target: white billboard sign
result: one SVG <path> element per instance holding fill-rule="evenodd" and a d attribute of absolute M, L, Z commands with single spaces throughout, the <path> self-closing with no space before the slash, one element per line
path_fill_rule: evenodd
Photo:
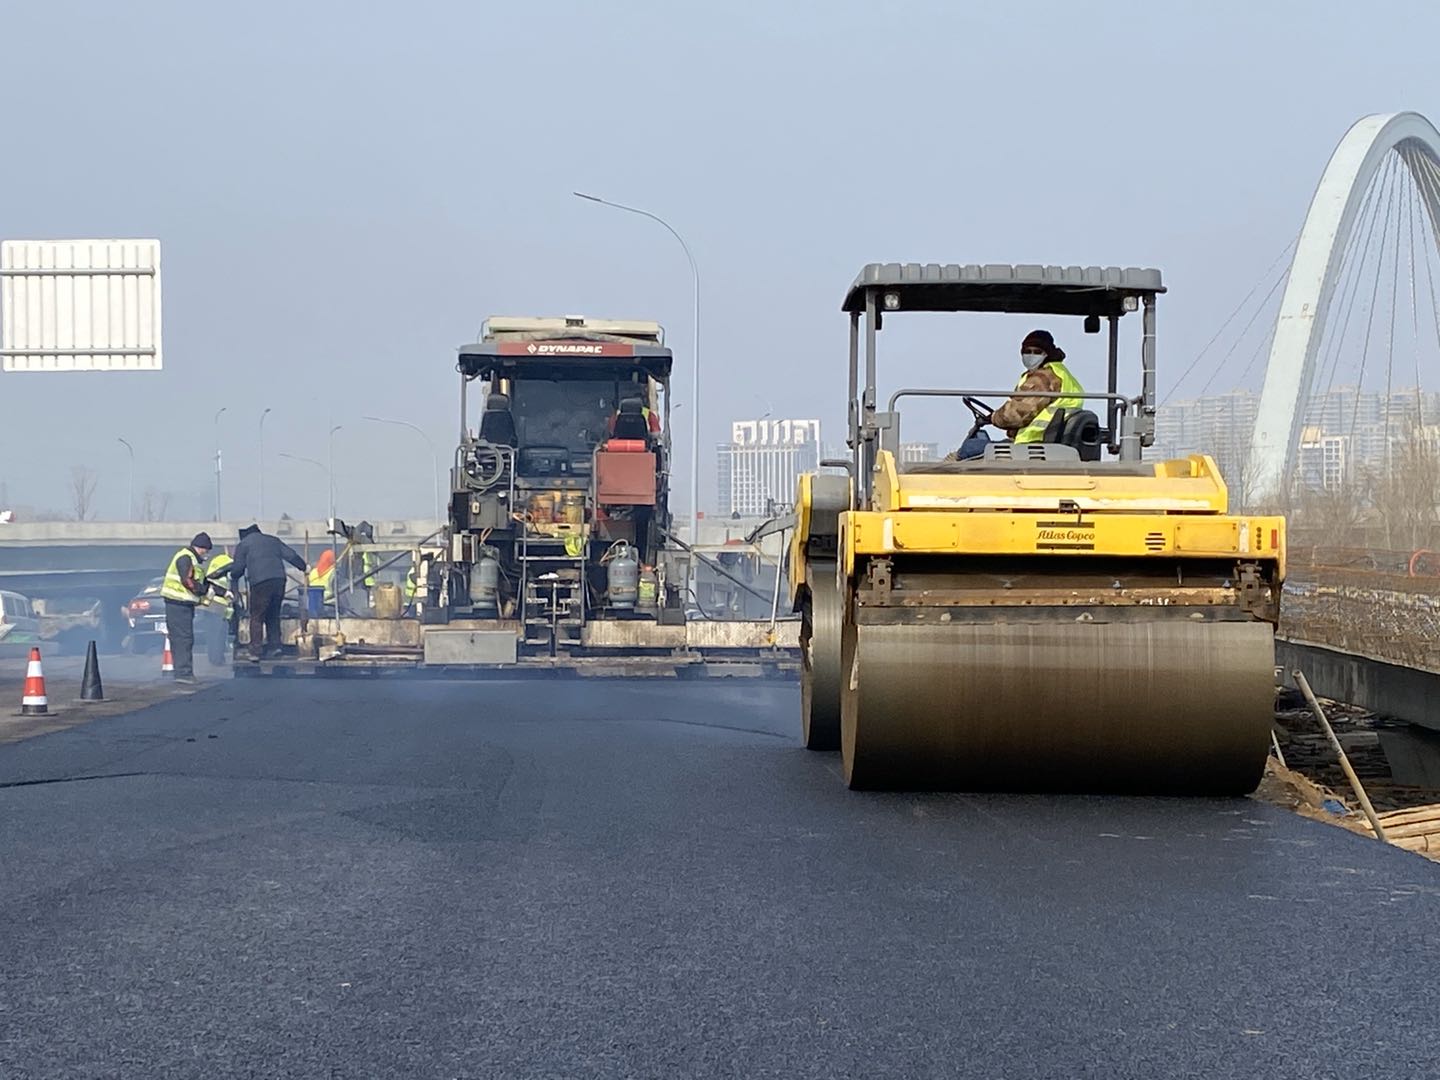
<path fill-rule="evenodd" d="M 5 372 L 144 371 L 162 369 L 160 250 L 158 239 L 109 240 L 5 241 L 0 244 L 0 357 Z"/>

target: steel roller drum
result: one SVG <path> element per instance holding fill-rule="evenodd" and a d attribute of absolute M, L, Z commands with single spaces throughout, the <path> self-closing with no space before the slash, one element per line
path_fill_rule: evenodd
<path fill-rule="evenodd" d="M 802 733 L 805 747 L 812 750 L 831 751 L 840 748 L 841 666 L 840 662 L 841 642 L 842 606 L 835 561 L 815 560 L 809 566 L 810 609 L 811 629 L 809 640 L 802 643 Z"/>
<path fill-rule="evenodd" d="M 1273 631 L 1265 622 L 1197 621 L 1180 614 L 1149 621 L 1084 622 L 1069 618 L 1044 621 L 858 625 L 846 621 L 843 634 L 842 743 L 845 777 L 851 788 L 873 789 L 1238 795 L 1254 790 L 1265 767 L 1274 700 Z"/>

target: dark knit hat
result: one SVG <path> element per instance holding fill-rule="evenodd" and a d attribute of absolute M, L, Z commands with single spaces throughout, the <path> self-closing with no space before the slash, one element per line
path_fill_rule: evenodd
<path fill-rule="evenodd" d="M 1046 352 L 1048 361 L 1063 361 L 1066 354 L 1056 345 L 1050 332 L 1045 330 L 1035 330 L 1026 335 L 1020 346 L 1022 352 L 1029 348 L 1037 348 L 1042 349 Z"/>
<path fill-rule="evenodd" d="M 194 536 L 190 543 L 190 547 L 198 551 L 202 549 L 208 550 L 213 549 L 213 544 L 208 533 L 202 531 Z"/>

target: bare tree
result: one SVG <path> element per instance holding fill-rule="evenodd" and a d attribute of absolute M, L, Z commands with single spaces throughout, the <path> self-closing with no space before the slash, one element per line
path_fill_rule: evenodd
<path fill-rule="evenodd" d="M 168 508 L 171 498 L 171 493 L 158 491 L 152 487 L 148 487 L 143 494 L 140 510 L 140 520 L 144 522 L 166 521 L 168 512 Z"/>
<path fill-rule="evenodd" d="M 1378 514 L 1387 549 L 1404 548 L 1413 549 L 1428 545 L 1440 523 L 1440 450 L 1429 440 L 1413 439 L 1392 446 L 1388 468 L 1377 470 L 1369 479 L 1370 500 Z"/>
<path fill-rule="evenodd" d="M 87 466 L 77 466 L 72 469 L 71 490 L 71 506 L 75 520 L 83 522 L 89 519 L 93 512 L 97 480 L 95 471 Z"/>
<path fill-rule="evenodd" d="M 1328 488 L 1297 487 L 1289 501 L 1288 516 L 1298 534 L 1307 534 L 1325 547 L 1364 546 L 1363 532 L 1360 527 L 1366 515 L 1366 502 L 1362 487 L 1355 483 L 1344 482 Z"/>

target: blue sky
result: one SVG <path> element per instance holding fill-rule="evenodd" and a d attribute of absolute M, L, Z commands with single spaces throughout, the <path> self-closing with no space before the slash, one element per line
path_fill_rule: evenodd
<path fill-rule="evenodd" d="M 221 406 L 228 517 L 255 512 L 257 417 L 267 405 L 267 510 L 320 515 L 326 500 L 323 474 L 276 456 L 281 451 L 325 460 L 328 426 L 338 422 L 336 482 L 342 516 L 422 515 L 430 505 L 429 452 L 413 432 L 361 422 L 373 413 L 419 423 L 448 457 L 456 426 L 454 352 L 490 313 L 580 313 L 660 319 L 680 360 L 676 399 L 689 400 L 690 283 L 682 253 L 658 225 L 571 198 L 577 187 L 656 211 L 687 237 L 704 275 L 702 446 L 724 438 L 731 419 L 761 413 L 820 417 L 834 440 L 843 416 L 845 323 L 837 305 L 860 264 L 878 260 L 1097 263 L 1162 266 L 1171 290 L 1161 307 L 1161 393 L 1294 235 L 1325 160 L 1350 122 L 1370 111 L 1440 112 L 1440 82 L 1427 48 L 1440 26 L 1435 5 L 1391 3 L 801 3 L 253 4 L 5 2 L 0 7 L 7 89 L 0 237 L 159 236 L 164 250 L 167 370 L 157 375 L 1 376 L 0 472 L 12 502 L 62 506 L 72 465 L 96 467 L 102 517 L 125 511 L 125 436 L 137 447 L 137 484 L 174 492 L 177 506 L 209 507 L 215 410 Z M 885 384 L 1011 383 L 1022 326 L 1013 319 L 892 323 L 883 353 Z M 1098 338 L 1070 350 L 1081 376 L 1100 373 Z M 940 417 L 925 417 L 929 437 L 948 438 Z M 713 488 L 713 458 L 704 454 L 701 481 Z"/>

